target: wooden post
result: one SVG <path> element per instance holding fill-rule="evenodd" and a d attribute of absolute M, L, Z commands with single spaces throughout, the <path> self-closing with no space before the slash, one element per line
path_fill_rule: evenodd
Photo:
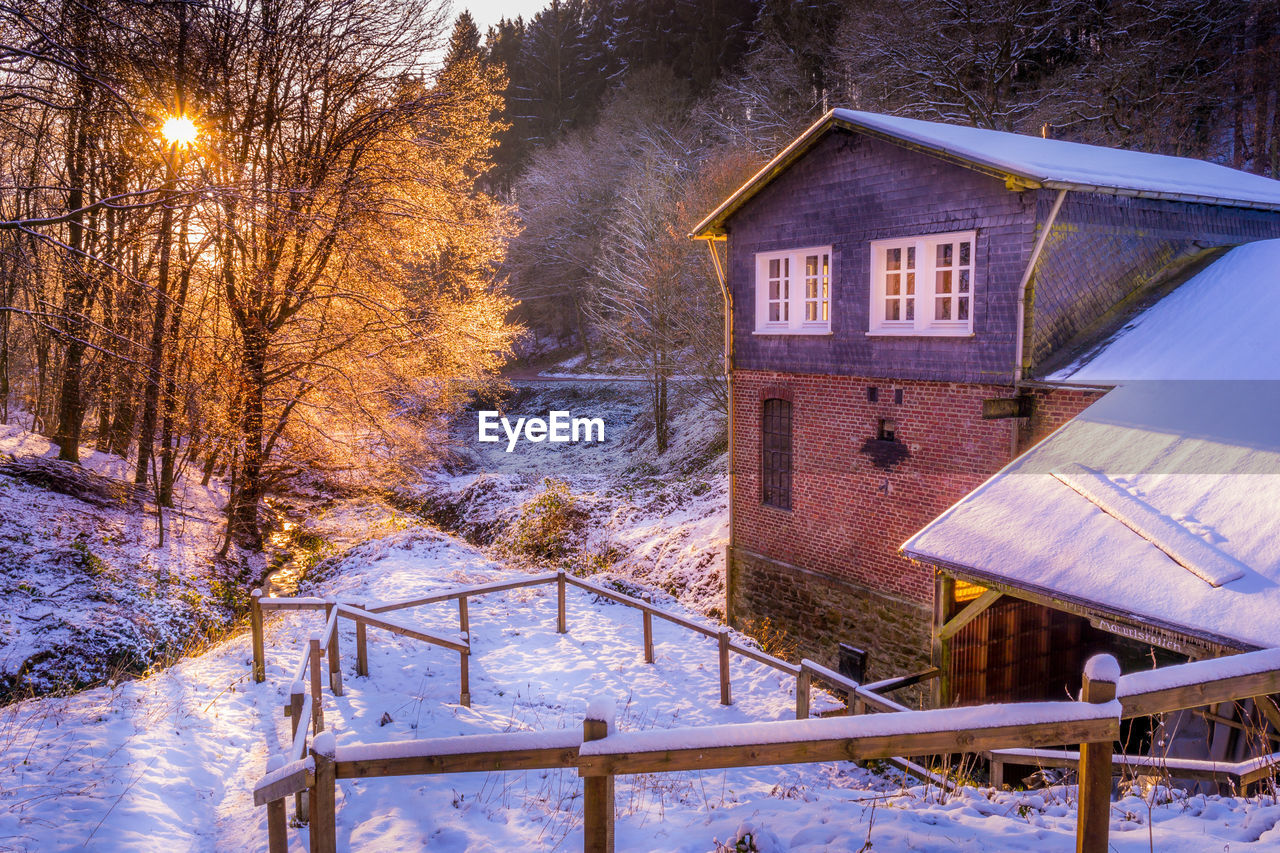
<path fill-rule="evenodd" d="M 336 746 L 331 732 L 314 739 L 311 755 L 315 763 L 315 787 L 311 794 L 310 853 L 336 853 L 336 779 L 335 764 Z"/>
<path fill-rule="evenodd" d="M 557 575 L 558 607 L 558 613 L 557 632 L 562 634 L 567 632 L 566 617 L 566 583 L 564 570 L 558 570 Z"/>
<path fill-rule="evenodd" d="M 334 620 L 333 625 L 333 631 L 328 640 L 328 662 L 330 690 L 337 696 L 343 696 L 343 689 L 340 668 L 340 655 L 338 631 L 338 620 Z M 326 626 L 337 603 L 331 599 L 325 602 L 325 610 Z"/>
<path fill-rule="evenodd" d="M 260 601 L 262 594 L 262 589 L 254 589 L 251 594 L 251 606 L 250 611 L 252 635 L 253 669 L 253 680 L 258 683 L 265 681 L 265 654 L 263 616 Z"/>
<path fill-rule="evenodd" d="M 989 778 L 990 786 L 998 791 L 1004 787 L 1005 768 L 1005 762 L 999 757 L 993 755 L 990 757 Z"/>
<path fill-rule="evenodd" d="M 955 601 L 955 579 L 938 572 L 935 576 L 935 585 L 931 663 L 941 671 L 932 686 L 932 700 L 934 707 L 942 707 L 951 701 L 950 684 L 951 638 L 940 635 L 941 630 L 951 616 Z"/>
<path fill-rule="evenodd" d="M 284 798 L 272 801 L 267 804 L 267 816 L 269 847 L 270 853 L 288 853 L 287 820 Z M 283 756 L 277 754 L 268 759 L 266 771 L 270 773 L 283 767 L 285 763 Z"/>
<path fill-rule="evenodd" d="M 367 625 L 362 621 L 356 621 L 357 676 L 369 677 L 367 649 Z M 361 610 L 366 610 L 368 605 L 364 602 L 355 605 Z"/>
<path fill-rule="evenodd" d="M 321 640 L 319 636 L 313 635 L 310 640 L 311 658 L 310 668 L 311 672 L 310 689 L 312 700 L 312 731 L 315 736 L 324 731 L 324 724 L 321 700 L 321 688 L 320 684 L 322 655 L 321 648 Z"/>
<path fill-rule="evenodd" d="M 614 779 L 612 775 L 584 777 L 584 853 L 614 853 Z M 610 724 L 608 720 L 592 719 L 590 707 L 584 722 L 583 742 L 598 740 L 607 737 Z"/>
<path fill-rule="evenodd" d="M 462 595 L 458 600 L 459 621 L 460 633 L 465 636 L 468 647 L 470 644 L 469 616 L 468 603 L 468 598 Z"/>
<path fill-rule="evenodd" d="M 653 629 L 652 614 L 650 610 L 646 609 L 642 611 L 643 627 L 643 650 L 645 663 L 650 664 L 654 663 L 655 659 L 653 636 Z M 652 595 L 646 595 L 646 602 L 652 604 Z"/>
<path fill-rule="evenodd" d="M 724 626 L 720 629 L 718 637 L 719 645 L 719 668 L 721 705 L 732 705 L 729 662 L 730 650 L 730 635 L 728 626 Z"/>
<path fill-rule="evenodd" d="M 804 720 L 809 718 L 810 708 L 811 672 L 802 664 L 797 675 L 796 690 L 796 720 Z"/>
<path fill-rule="evenodd" d="M 300 681 L 294 683 L 291 687 L 289 713 L 291 721 L 290 732 L 291 730 L 290 744 L 295 742 L 300 727 L 305 727 L 309 722 L 301 720 L 301 712 L 304 699 L 305 686 Z M 301 823 L 307 815 L 304 806 L 303 793 L 295 794 L 295 816 Z"/>
<path fill-rule="evenodd" d="M 460 705 L 470 708 L 471 702 L 469 687 L 469 650 L 459 652 L 460 656 Z"/>
<path fill-rule="evenodd" d="M 1112 783 L 1112 742 L 1082 744 L 1080 748 L 1077 842 L 1077 853 L 1106 853 L 1108 848 L 1110 803 Z M 1080 701 L 1097 704 L 1114 701 L 1120 670 L 1115 658 L 1102 653 L 1093 657 L 1086 663 Z"/>

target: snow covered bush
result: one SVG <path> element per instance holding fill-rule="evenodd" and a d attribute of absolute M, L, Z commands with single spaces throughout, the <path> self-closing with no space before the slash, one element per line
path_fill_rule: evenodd
<path fill-rule="evenodd" d="M 504 549 L 513 554 L 536 560 L 555 562 L 571 554 L 573 541 L 583 524 L 584 514 L 578 507 L 566 481 L 546 476 L 542 482 L 542 491 L 521 505 L 518 517 L 512 522 L 503 538 Z"/>

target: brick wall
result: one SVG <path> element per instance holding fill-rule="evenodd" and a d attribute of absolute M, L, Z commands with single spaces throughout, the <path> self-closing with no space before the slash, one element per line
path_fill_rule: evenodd
<path fill-rule="evenodd" d="M 982 399 L 1011 394 L 1009 387 L 740 370 L 734 372 L 735 461 L 734 548 L 729 585 L 731 621 L 738 627 L 767 616 L 800 640 L 803 655 L 834 665 L 837 642 L 849 642 L 871 652 L 871 678 L 906 673 L 927 663 L 933 591 L 932 571 L 913 565 L 896 552 L 901 543 L 1008 462 L 1012 431 L 1018 429 L 1023 450 L 1086 407 L 1097 394 L 1060 390 L 1035 392 L 1037 413 L 1028 423 L 981 419 Z M 770 396 L 792 401 L 793 480 L 791 510 L 781 510 L 761 503 L 761 402 Z M 895 421 L 898 454 L 885 454 L 874 440 L 882 417 Z M 877 387 L 877 402 L 867 400 L 870 386 Z"/>

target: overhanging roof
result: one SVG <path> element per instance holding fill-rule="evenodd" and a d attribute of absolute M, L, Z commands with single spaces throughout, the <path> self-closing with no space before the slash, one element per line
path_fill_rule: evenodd
<path fill-rule="evenodd" d="M 1200 160 L 1089 145 L 1005 132 L 836 108 L 818 120 L 698 224 L 690 236 L 710 240 L 724 235 L 725 222 L 760 190 L 799 159 L 829 131 L 837 128 L 862 133 L 1006 180 L 1012 187 L 1062 189 L 1280 211 L 1280 182 Z"/>

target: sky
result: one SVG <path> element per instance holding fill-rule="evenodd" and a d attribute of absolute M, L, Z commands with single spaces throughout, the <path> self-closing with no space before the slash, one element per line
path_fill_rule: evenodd
<path fill-rule="evenodd" d="M 470 11 L 482 35 L 486 32 L 489 26 L 495 24 L 503 17 L 509 18 L 522 17 L 527 21 L 537 12 L 549 4 L 550 0 L 453 0 L 453 7 L 456 14 L 464 10 Z"/>

